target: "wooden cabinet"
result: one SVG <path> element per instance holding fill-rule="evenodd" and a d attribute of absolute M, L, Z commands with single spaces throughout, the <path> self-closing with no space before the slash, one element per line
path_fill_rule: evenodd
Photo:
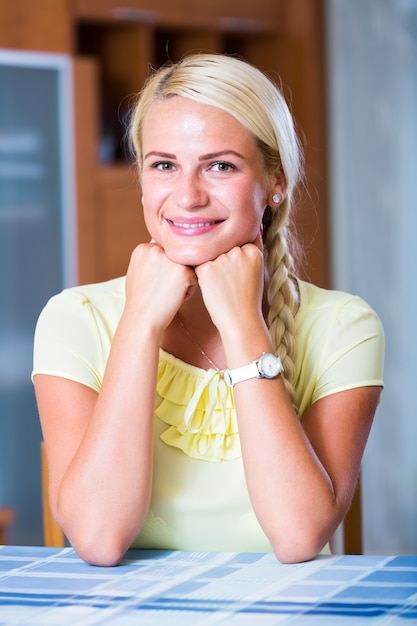
<path fill-rule="evenodd" d="M 205 27 L 210 25 L 220 28 L 219 20 L 234 22 L 237 29 L 237 23 L 241 29 L 246 22 L 246 27 L 251 24 L 264 23 L 273 26 L 278 23 L 282 10 L 285 4 L 282 0 L 257 0 L 256 5 L 251 2 L 240 0 L 230 0 L 226 2 L 220 0 L 94 0 L 74 0 L 76 16 L 81 19 L 128 20 L 144 23 L 163 24 L 170 24 L 180 26 L 195 26 L 199 24 Z"/>
<path fill-rule="evenodd" d="M 325 85 L 323 69 L 323 0 L 259 0 L 255 3 L 243 0 L 154 0 L 37 0 L 16 0 L 0 4 L 0 45 L 69 52 L 74 56 L 77 193 L 79 241 L 79 282 L 87 282 L 103 280 L 125 272 L 133 246 L 148 237 L 141 215 L 140 197 L 134 172 L 123 145 L 124 121 L 133 96 L 140 90 L 151 66 L 159 66 L 168 59 L 176 60 L 188 52 L 201 50 L 238 54 L 259 67 L 277 73 L 282 79 L 284 92 L 292 107 L 301 135 L 305 140 L 307 187 L 301 199 L 294 219 L 306 256 L 304 275 L 322 286 L 328 285 L 328 266 L 325 107 Z M 31 33 L 27 23 L 31 15 L 38 32 Z"/>
<path fill-rule="evenodd" d="M 39 50 L 47 52 L 72 52 L 72 21 L 73 15 L 72 0 L 0 0 L 0 47 L 5 48 L 28 50 Z"/>
<path fill-rule="evenodd" d="M 98 179 L 98 185 L 100 192 L 99 202 L 101 215 L 100 221 L 102 253 L 101 266 L 101 271 L 104 277 L 123 275 L 126 271 L 130 253 L 139 242 L 150 241 L 143 218 L 140 201 L 140 195 L 135 170 L 131 167 L 120 164 L 109 167 L 100 168 Z"/>

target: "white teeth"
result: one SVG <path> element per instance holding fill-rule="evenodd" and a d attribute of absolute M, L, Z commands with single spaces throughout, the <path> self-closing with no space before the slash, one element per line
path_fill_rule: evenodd
<path fill-rule="evenodd" d="M 209 226 L 215 223 L 215 221 L 208 222 L 202 223 L 192 223 L 194 224 L 188 223 L 183 223 L 172 221 L 172 223 L 174 226 L 183 228 L 188 229 L 195 229 L 204 227 Z"/>

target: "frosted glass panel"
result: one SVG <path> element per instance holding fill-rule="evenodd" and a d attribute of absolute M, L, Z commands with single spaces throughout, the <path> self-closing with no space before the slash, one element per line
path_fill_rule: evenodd
<path fill-rule="evenodd" d="M 363 501 L 365 550 L 369 553 L 417 553 L 417 427 L 415 393 L 417 382 L 417 291 L 416 287 L 417 249 L 416 243 L 417 223 L 417 1 L 410 0 L 327 0 L 328 46 L 330 99 L 331 175 L 333 230 L 333 273 L 335 286 L 362 295 L 380 314 L 386 333 L 385 388 L 363 464 Z"/>
<path fill-rule="evenodd" d="M 34 328 L 39 312 L 49 297 L 73 281 L 75 274 L 73 207 L 70 73 L 70 60 L 60 55 L 24 54 L 0 50 L 0 505 L 13 506 L 18 517 L 10 533 L 12 543 L 38 543 L 42 541 L 40 505 L 39 449 L 40 433 L 32 384 L 30 380 Z"/>

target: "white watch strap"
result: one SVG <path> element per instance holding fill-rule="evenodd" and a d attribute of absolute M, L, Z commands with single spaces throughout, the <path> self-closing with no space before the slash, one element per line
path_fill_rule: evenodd
<path fill-rule="evenodd" d="M 226 369 L 224 373 L 224 377 L 226 382 L 229 386 L 233 386 L 238 383 L 252 378 L 260 378 L 259 370 L 257 365 L 257 361 L 253 361 L 253 362 L 247 365 L 231 370 Z"/>

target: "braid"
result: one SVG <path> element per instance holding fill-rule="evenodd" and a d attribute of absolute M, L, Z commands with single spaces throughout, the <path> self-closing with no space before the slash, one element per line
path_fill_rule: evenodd
<path fill-rule="evenodd" d="M 276 352 L 280 357 L 284 368 L 284 377 L 287 390 L 292 399 L 294 395 L 295 369 L 294 365 L 295 351 L 295 339 L 293 333 L 294 317 L 299 305 L 298 292 L 291 277 L 293 269 L 293 259 L 288 246 L 289 233 L 287 224 L 290 203 L 287 196 L 280 206 L 275 209 L 268 208 L 268 222 L 265 237 L 266 266 L 269 278 L 267 297 L 269 306 L 268 321 L 271 336 Z"/>

